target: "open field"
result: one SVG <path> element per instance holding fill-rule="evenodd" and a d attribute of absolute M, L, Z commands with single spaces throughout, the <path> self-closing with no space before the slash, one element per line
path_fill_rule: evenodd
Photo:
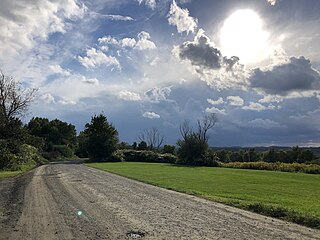
<path fill-rule="evenodd" d="M 76 162 L 60 162 L 41 166 L 18 176 L 0 181 L 0 239 L 12 240 L 39 239 L 95 239 L 118 240 L 138 238 L 142 235 L 144 240 L 175 239 L 211 240 L 218 239 L 244 239 L 275 240 L 292 239 L 302 240 L 320 239 L 320 231 L 268 217 L 197 197 L 168 190 L 133 180 L 104 171 L 85 166 Z"/>
<path fill-rule="evenodd" d="M 178 191 L 199 196 L 231 205 L 292 221 L 314 227 L 319 228 L 320 212 L 320 175 L 311 175 L 300 173 L 293 173 L 262 171 L 253 170 L 199 167 L 186 167 L 167 164 L 120 162 L 122 163 L 91 163 L 87 165 L 151 184 Z"/>

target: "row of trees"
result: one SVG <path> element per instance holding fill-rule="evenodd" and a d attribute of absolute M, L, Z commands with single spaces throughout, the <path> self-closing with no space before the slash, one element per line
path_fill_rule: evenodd
<path fill-rule="evenodd" d="M 226 162 L 224 163 L 233 162 L 268 162 L 273 163 L 277 162 L 290 163 L 309 163 L 316 159 L 316 157 L 312 151 L 308 149 L 299 148 L 297 145 L 289 150 L 280 150 L 276 151 L 273 147 L 268 150 L 263 152 L 259 152 L 253 148 L 249 148 L 245 150 L 236 151 L 232 151 L 222 150 L 215 151 L 217 158 L 220 162 Z"/>
<path fill-rule="evenodd" d="M 278 161 L 291 163 L 296 162 L 303 163 L 314 159 L 314 155 L 311 151 L 301 149 L 296 147 L 289 151 L 276 151 L 272 149 L 263 153 L 256 152 L 253 148 L 236 152 L 222 150 L 218 151 L 214 151 L 208 146 L 209 132 L 216 124 L 217 118 L 215 114 L 208 114 L 197 120 L 194 129 L 189 121 L 185 121 L 179 126 L 181 137 L 177 142 L 178 149 L 171 145 L 164 145 L 165 138 L 156 127 L 144 130 L 136 139 L 141 142 L 130 145 L 123 142 L 119 144 L 118 133 L 115 127 L 107 121 L 107 117 L 102 114 L 93 116 L 90 123 L 87 123 L 84 130 L 77 136 L 75 126 L 57 119 L 51 120 L 38 117 L 32 118 L 28 124 L 23 125 L 20 119 L 24 114 L 35 97 L 36 89 L 23 89 L 20 83 L 0 72 L 0 168 L 6 167 L 8 160 L 2 159 L 17 159 L 19 155 L 23 159 L 27 149 L 43 158 L 50 160 L 61 158 L 70 158 L 76 155 L 80 157 L 89 157 L 95 160 L 115 160 L 115 151 L 118 149 L 131 149 L 135 151 L 140 151 L 147 150 L 163 154 L 169 154 L 176 155 L 178 160 L 175 163 L 191 165 L 203 165 L 212 166 L 219 162 L 254 162 L 259 161 L 274 162 Z M 172 160 L 177 158 L 166 156 L 164 158 Z M 159 154 L 159 159 L 164 157 Z M 156 159 L 155 155 L 150 154 Z"/>

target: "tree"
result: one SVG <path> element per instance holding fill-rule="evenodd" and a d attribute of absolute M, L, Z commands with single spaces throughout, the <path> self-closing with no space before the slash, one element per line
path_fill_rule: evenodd
<path fill-rule="evenodd" d="M 0 134 L 1 148 L 4 152 L 11 153 L 5 156 L 12 156 L 18 153 L 21 145 L 25 142 L 28 137 L 28 133 L 24 127 L 19 117 L 23 116 L 26 112 L 30 104 L 34 99 L 36 89 L 27 89 L 22 87 L 21 83 L 17 81 L 12 77 L 5 75 L 0 69 Z"/>
<path fill-rule="evenodd" d="M 113 153 L 117 148 L 118 138 L 118 133 L 114 126 L 108 123 L 106 116 L 102 114 L 96 116 L 96 115 L 92 117 L 91 122 L 86 124 L 83 132 L 85 141 L 85 146 L 90 158 L 97 160 L 110 160 Z"/>
<path fill-rule="evenodd" d="M 210 114 L 205 116 L 201 119 L 197 120 L 197 131 L 194 131 L 191 126 L 189 121 L 184 121 L 180 126 L 180 132 L 182 139 L 177 141 L 177 145 L 179 146 L 178 153 L 179 158 L 179 162 L 183 164 L 200 165 L 210 165 L 214 164 L 208 160 L 208 154 L 206 154 L 208 151 L 208 131 L 214 126 L 217 121 L 216 114 Z"/>
<path fill-rule="evenodd" d="M 33 88 L 31 89 L 24 89 L 21 84 L 21 82 L 17 81 L 11 76 L 5 75 L 0 69 L 0 119 L 2 127 L 7 126 L 8 122 L 15 118 L 23 116 L 28 109 L 30 103 L 34 100 L 35 94 L 37 90 Z"/>
<path fill-rule="evenodd" d="M 66 122 L 56 119 L 50 121 L 46 118 L 35 117 L 31 119 L 27 125 L 27 128 L 32 135 L 37 137 L 44 138 L 46 145 L 46 149 L 51 145 L 65 145 L 73 149 L 76 145 L 77 140 L 76 137 L 76 130 L 75 126 Z"/>
<path fill-rule="evenodd" d="M 201 161 L 204 156 L 206 151 L 208 150 L 208 146 L 207 142 L 200 140 L 198 134 L 196 133 L 190 133 L 182 140 L 178 140 L 177 144 L 179 148 L 177 152 L 179 157 L 179 159 L 178 163 L 190 165 L 200 165 Z"/>
<path fill-rule="evenodd" d="M 174 156 L 175 152 L 175 147 L 176 146 L 167 144 L 163 146 L 162 152 L 165 153 L 173 154 Z"/>
<path fill-rule="evenodd" d="M 208 131 L 212 128 L 213 128 L 217 121 L 217 119 L 216 115 L 212 113 L 213 114 L 205 115 L 202 119 L 198 120 L 197 119 L 198 131 L 198 136 L 200 140 L 207 142 L 208 140 Z"/>
<path fill-rule="evenodd" d="M 149 129 L 145 129 L 138 137 L 138 140 L 146 142 L 149 147 L 151 150 L 156 149 L 158 150 L 161 146 L 163 143 L 165 139 L 165 136 L 160 133 L 158 128 L 154 127 L 153 127 Z"/>
<path fill-rule="evenodd" d="M 148 146 L 146 142 L 145 141 L 141 141 L 138 145 L 137 149 L 138 147 L 138 150 L 147 150 L 148 148 Z"/>

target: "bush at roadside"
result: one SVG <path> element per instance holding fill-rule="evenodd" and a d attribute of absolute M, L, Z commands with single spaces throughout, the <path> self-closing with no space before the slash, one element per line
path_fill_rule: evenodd
<path fill-rule="evenodd" d="M 313 174 L 320 174 L 320 165 L 316 164 L 312 164 L 290 163 L 282 163 L 278 162 L 274 163 L 260 162 L 231 162 L 229 163 L 220 163 L 220 167 L 233 168 L 247 169 L 264 170 L 276 171 L 291 172 L 299 172 Z"/>

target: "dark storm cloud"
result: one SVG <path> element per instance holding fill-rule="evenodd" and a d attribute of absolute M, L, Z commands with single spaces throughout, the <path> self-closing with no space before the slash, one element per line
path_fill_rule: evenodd
<path fill-rule="evenodd" d="M 186 59 L 190 60 L 193 65 L 204 66 L 210 68 L 217 69 L 221 67 L 221 63 L 222 55 L 219 49 L 213 47 L 208 37 L 203 34 L 198 34 L 194 42 L 186 42 L 184 43 L 179 47 L 180 51 L 179 56 L 181 59 L 186 60 Z"/>
<path fill-rule="evenodd" d="M 224 57 L 219 49 L 214 47 L 214 43 L 210 41 L 210 39 L 205 35 L 203 30 L 200 30 L 194 40 L 195 41 L 190 41 L 186 42 L 179 46 L 179 55 L 180 59 L 185 60 L 190 60 L 191 64 L 199 67 L 203 67 L 211 69 L 219 69 L 225 66 L 227 70 L 231 70 L 234 65 L 239 61 L 239 57 L 232 57 L 230 58 Z"/>
<path fill-rule="evenodd" d="M 300 91 L 313 90 L 319 89 L 320 77 L 319 72 L 313 69 L 309 60 L 304 57 L 297 58 L 291 57 L 289 62 L 281 65 L 276 66 L 271 70 L 263 71 L 258 68 L 253 71 L 253 74 L 250 78 L 250 83 L 251 87 L 261 89 L 265 92 L 269 94 L 275 94 L 284 96 L 294 91 Z"/>

